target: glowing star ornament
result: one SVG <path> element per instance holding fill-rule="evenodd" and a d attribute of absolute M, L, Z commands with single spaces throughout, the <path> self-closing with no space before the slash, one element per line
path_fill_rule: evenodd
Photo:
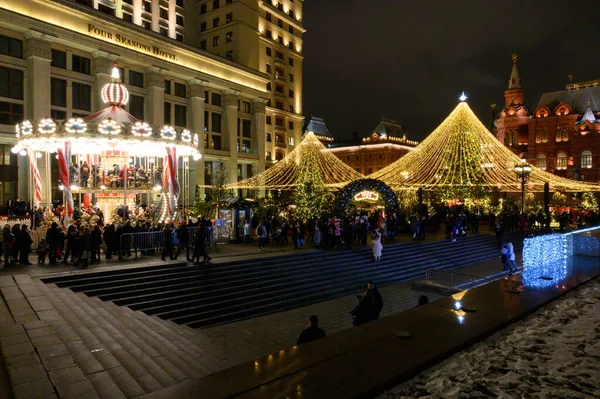
<path fill-rule="evenodd" d="M 131 130 L 132 134 L 137 137 L 150 137 L 152 134 L 152 129 L 147 122 L 141 122 L 137 121 L 134 125 Z"/>
<path fill-rule="evenodd" d="M 74 134 L 82 134 L 86 132 L 87 130 L 87 125 L 83 119 L 81 118 L 70 118 L 65 124 L 65 130 L 67 133 Z"/>
<path fill-rule="evenodd" d="M 121 127 L 119 123 L 118 122 L 111 119 L 106 119 L 99 123 L 98 128 L 98 132 L 105 135 L 117 135 L 121 133 Z"/>
<path fill-rule="evenodd" d="M 459 98 L 459 99 L 461 102 L 465 102 L 466 101 L 468 97 L 466 96 L 464 91 L 463 91 L 460 97 Z"/>
<path fill-rule="evenodd" d="M 181 139 L 183 142 L 190 143 L 192 140 L 192 135 L 190 131 L 186 129 L 181 132 Z"/>
<path fill-rule="evenodd" d="M 176 131 L 173 126 L 166 125 L 161 129 L 160 134 L 160 136 L 164 139 L 171 140 L 175 140 L 176 136 Z"/>
<path fill-rule="evenodd" d="M 25 136 L 30 135 L 33 133 L 33 126 L 31 122 L 27 120 L 23 122 L 22 122 L 20 130 L 21 134 L 21 135 Z"/>
<path fill-rule="evenodd" d="M 40 121 L 38 125 L 38 131 L 43 134 L 52 134 L 56 132 L 56 124 L 53 120 L 49 118 L 45 118 Z"/>

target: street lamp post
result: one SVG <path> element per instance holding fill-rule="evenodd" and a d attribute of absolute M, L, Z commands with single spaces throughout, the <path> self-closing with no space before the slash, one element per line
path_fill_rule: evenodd
<path fill-rule="evenodd" d="M 522 158 L 520 164 L 515 165 L 515 169 L 517 177 L 521 179 L 521 214 L 524 214 L 525 196 L 525 184 L 527 179 L 531 172 L 531 166 L 526 163 L 526 159 Z"/>

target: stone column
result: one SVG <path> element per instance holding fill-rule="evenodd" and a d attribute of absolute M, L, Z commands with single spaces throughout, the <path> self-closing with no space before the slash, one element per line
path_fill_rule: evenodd
<path fill-rule="evenodd" d="M 258 174 L 264 172 L 266 163 L 266 110 L 265 101 L 261 99 L 253 100 L 252 107 L 253 117 L 252 130 L 252 146 L 257 149 L 258 155 L 258 169 L 255 174 Z M 260 189 L 258 193 L 258 198 L 265 198 L 265 189 Z"/>
<path fill-rule="evenodd" d="M 151 126 L 158 127 L 162 127 L 164 124 L 164 76 L 160 68 L 154 67 L 148 67 L 146 70 L 145 79 L 147 95 L 145 101 L 145 119 Z"/>
<path fill-rule="evenodd" d="M 101 98 L 101 91 L 103 86 L 108 83 L 112 82 L 111 76 L 114 63 L 118 56 L 104 51 L 98 50 L 92 53 L 93 59 L 93 65 L 92 72 L 95 77 L 95 83 L 92 92 L 92 112 L 96 112 L 106 107 Z M 124 79 L 122 75 L 120 79 Z"/>
<path fill-rule="evenodd" d="M 237 183 L 237 174 L 238 152 L 237 146 L 238 142 L 238 135 L 237 131 L 238 127 L 238 114 L 237 95 L 232 93 L 225 93 L 223 104 L 225 120 L 224 127 L 225 125 L 224 133 L 225 143 L 228 143 L 229 151 L 230 155 L 228 169 L 230 183 Z"/>
<path fill-rule="evenodd" d="M 24 32 L 24 54 L 27 66 L 25 84 L 26 114 L 25 118 L 35 123 L 44 118 L 50 117 L 51 69 L 51 42 L 56 38 L 33 30 Z M 26 156 L 18 156 L 18 185 L 17 193 L 19 198 L 27 200 L 33 199 L 32 184 L 30 173 L 29 161 Z M 46 167 L 45 162 L 38 162 L 38 167 L 43 183 L 42 199 L 41 204 L 45 206 L 49 205 L 51 193 L 51 172 Z"/>
<path fill-rule="evenodd" d="M 197 134 L 199 142 L 198 150 L 203 157 L 197 161 L 190 160 L 190 202 L 194 201 L 196 193 L 196 185 L 205 186 L 204 165 L 204 155 L 205 151 L 204 144 L 204 113 L 205 107 L 204 88 L 203 81 L 193 79 L 188 81 L 190 119 L 191 123 L 189 127 L 193 134 Z M 204 198 L 205 188 L 200 186 L 200 197 Z"/>

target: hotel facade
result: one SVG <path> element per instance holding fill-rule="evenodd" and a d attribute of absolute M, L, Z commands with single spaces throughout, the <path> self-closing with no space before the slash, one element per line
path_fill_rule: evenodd
<path fill-rule="evenodd" d="M 130 100 L 126 108 L 133 116 L 154 126 L 173 125 L 199 134 L 202 159 L 191 163 L 190 187 L 207 185 L 218 164 L 224 164 L 231 183 L 260 172 L 279 157 L 285 156 L 301 138 L 301 61 L 274 70 L 276 63 L 282 64 L 284 44 L 260 35 L 260 28 L 266 33 L 266 7 L 284 19 L 284 12 L 271 3 L 225 0 L 210 1 L 205 12 L 201 1 L 181 0 L 93 0 L 88 1 L 50 0 L 0 0 L 0 187 L 0 205 L 15 199 L 28 200 L 31 196 L 28 158 L 10 152 L 15 142 L 15 124 L 25 120 L 37 121 L 49 117 L 59 120 L 89 115 L 103 108 L 99 90 L 111 80 L 111 69 L 116 61 L 130 93 Z M 213 12 L 231 14 L 224 18 L 236 34 L 228 36 L 229 27 L 205 33 L 214 37 L 226 30 L 221 41 L 235 49 L 221 52 L 212 47 L 204 49 L 200 18 Z M 54 164 L 47 171 L 41 164 L 40 173 L 45 184 L 57 185 L 57 169 Z M 292 75 L 292 84 L 285 82 L 284 88 L 291 91 L 283 100 L 279 89 L 272 90 L 281 79 L 279 72 Z M 252 32 L 247 31 L 246 13 L 256 16 Z M 268 45 L 271 49 L 272 68 L 267 68 Z M 289 49 L 297 60 L 301 60 L 300 52 Z M 294 4 L 301 16 L 301 1 Z M 249 38 L 257 44 L 253 47 L 247 46 Z M 44 198 L 41 203 L 46 205 L 50 199 Z"/>

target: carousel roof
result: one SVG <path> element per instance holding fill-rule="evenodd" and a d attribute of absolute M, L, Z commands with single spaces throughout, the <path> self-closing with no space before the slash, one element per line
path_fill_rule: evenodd
<path fill-rule="evenodd" d="M 329 151 L 325 147 L 311 130 L 290 154 L 270 168 L 257 175 L 242 181 L 227 186 L 228 189 L 293 189 L 298 185 L 299 173 L 300 169 L 307 170 L 317 173 L 318 178 L 328 187 L 333 188 L 343 186 L 353 180 L 363 178 L 363 175 L 347 165 Z"/>
<path fill-rule="evenodd" d="M 433 131 L 427 138 L 412 151 L 395 162 L 369 176 L 383 181 L 395 190 L 401 190 L 421 188 L 430 190 L 440 187 L 495 187 L 504 192 L 521 192 L 520 180 L 516 175 L 516 166 L 522 164 L 521 159 L 496 139 L 474 114 L 466 102 L 461 102 L 438 128 Z M 566 191 L 577 192 L 600 191 L 600 186 L 592 183 L 586 183 L 560 177 L 531 166 L 531 171 L 527 184 L 527 191 L 543 192 L 545 182 L 549 183 L 551 191 Z"/>
<path fill-rule="evenodd" d="M 133 156 L 164 156 L 166 146 L 175 147 L 178 156 L 191 156 L 198 160 L 201 156 L 198 150 L 199 142 L 199 136 L 186 129 L 177 129 L 172 126 L 166 125 L 159 127 L 152 127 L 148 123 L 138 120 L 121 107 L 128 103 L 129 95 L 126 87 L 121 83 L 118 69 L 115 64 L 112 74 L 112 82 L 105 84 L 101 91 L 102 98 L 107 107 L 102 110 L 83 118 L 71 118 L 65 121 L 59 121 L 46 118 L 39 121 L 25 121 L 16 125 L 16 134 L 18 142 L 13 151 L 18 152 L 24 149 L 29 149 L 41 152 L 54 152 L 66 142 L 71 142 L 71 154 L 101 154 L 108 151 L 121 151 Z"/>

